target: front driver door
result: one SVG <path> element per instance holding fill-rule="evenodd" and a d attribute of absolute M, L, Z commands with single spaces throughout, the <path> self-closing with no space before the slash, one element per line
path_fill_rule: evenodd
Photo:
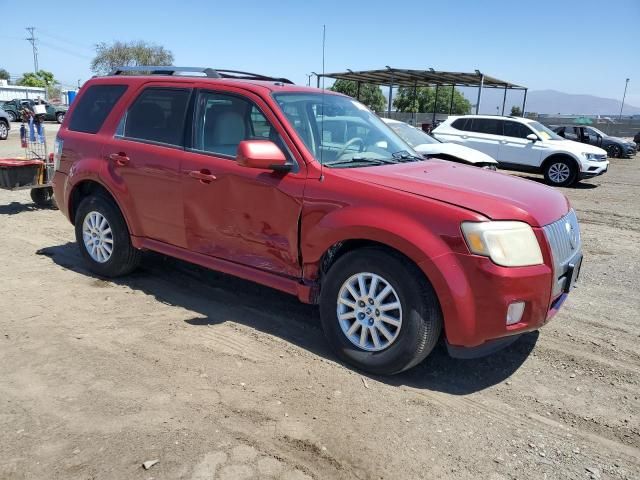
<path fill-rule="evenodd" d="M 278 120 L 259 97 L 242 90 L 227 87 L 223 90 L 200 90 L 197 94 L 194 112 L 192 142 L 182 163 L 181 174 L 186 239 L 189 250 L 278 274 L 298 278 L 302 275 L 299 261 L 298 230 L 306 172 L 304 162 L 292 154 L 294 147 L 284 135 Z M 281 148 L 292 164 L 292 171 L 285 174 L 266 170 L 249 168 L 238 165 L 235 158 L 238 144 L 245 139 L 273 140 Z"/>

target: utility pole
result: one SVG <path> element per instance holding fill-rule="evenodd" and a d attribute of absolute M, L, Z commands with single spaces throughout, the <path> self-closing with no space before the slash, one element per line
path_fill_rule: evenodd
<path fill-rule="evenodd" d="M 621 120 L 623 110 L 626 94 L 627 89 L 628 85 L 630 79 L 628 77 L 626 80 L 624 92 L 619 116 L 619 120 Z"/>
<path fill-rule="evenodd" d="M 36 43 L 37 40 L 34 35 L 35 27 L 28 27 L 25 29 L 29 32 L 30 36 L 30 37 L 26 39 L 26 40 L 30 42 L 32 46 L 34 62 L 34 73 L 37 73 L 39 69 L 38 66 L 38 51 Z"/>

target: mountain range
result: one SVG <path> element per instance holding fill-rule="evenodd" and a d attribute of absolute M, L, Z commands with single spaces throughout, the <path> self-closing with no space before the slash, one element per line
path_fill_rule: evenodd
<path fill-rule="evenodd" d="M 530 91 L 527 96 L 527 100 L 526 111 L 547 114 L 603 115 L 606 116 L 619 115 L 621 104 L 620 100 L 599 97 L 591 95 L 577 94 L 570 94 L 552 90 L 541 90 L 537 91 Z M 640 115 L 640 108 L 625 103 L 623 115 Z"/>

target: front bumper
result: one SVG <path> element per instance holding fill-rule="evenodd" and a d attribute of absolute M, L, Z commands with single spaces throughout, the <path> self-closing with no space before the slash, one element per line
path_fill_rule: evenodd
<path fill-rule="evenodd" d="M 609 160 L 599 161 L 590 161 L 582 160 L 580 167 L 580 178 L 592 178 L 603 174 L 607 172 L 609 165 Z"/>

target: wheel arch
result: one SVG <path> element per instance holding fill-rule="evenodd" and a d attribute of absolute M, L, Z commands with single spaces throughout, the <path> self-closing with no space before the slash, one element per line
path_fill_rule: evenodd
<path fill-rule="evenodd" d="M 548 168 L 549 164 L 556 160 L 565 159 L 570 161 L 574 165 L 577 170 L 577 173 L 580 173 L 581 169 L 579 160 L 571 154 L 558 152 L 559 153 L 553 153 L 544 159 L 541 166 L 541 170 L 544 172 Z"/>
<path fill-rule="evenodd" d="M 83 179 L 74 185 L 69 193 L 67 206 L 70 222 L 75 224 L 75 215 L 80 202 L 87 197 L 96 194 L 101 194 L 113 201 L 114 203 L 120 211 L 130 232 L 132 232 L 130 222 L 125 211 L 122 207 L 113 193 L 102 183 L 94 179 Z"/>

